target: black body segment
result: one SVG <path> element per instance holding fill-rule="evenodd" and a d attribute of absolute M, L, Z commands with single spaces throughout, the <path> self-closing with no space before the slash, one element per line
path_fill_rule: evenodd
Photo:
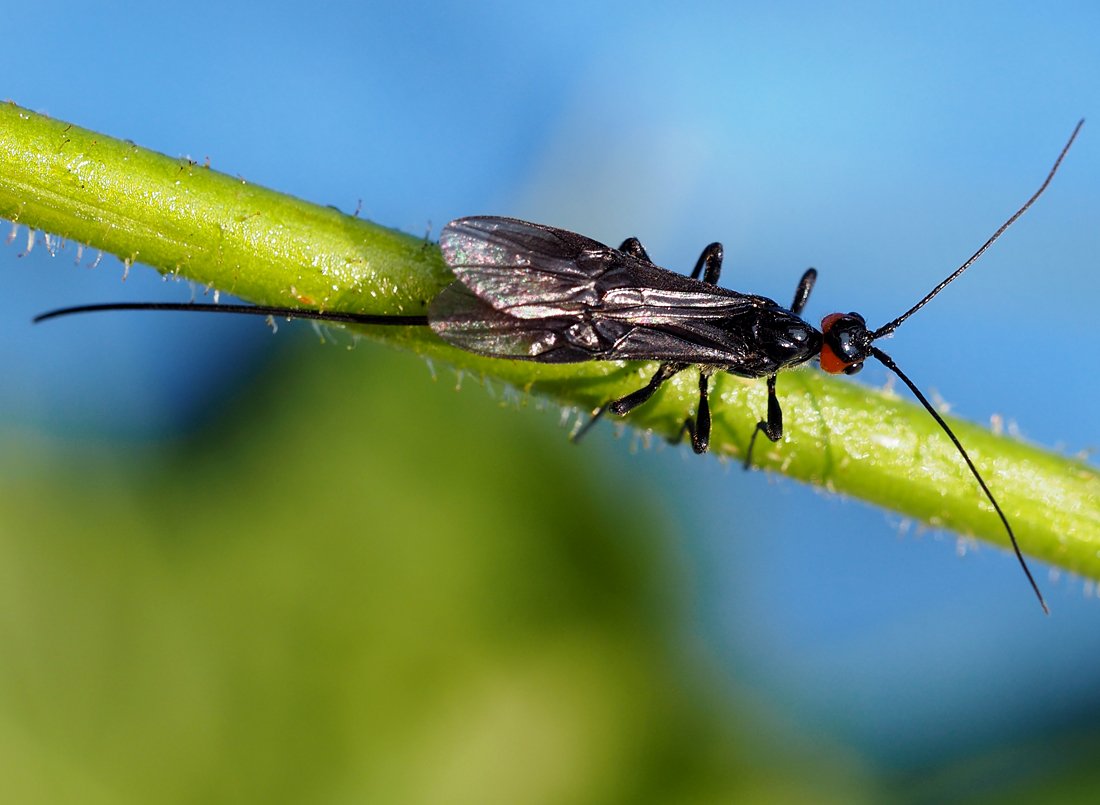
<path fill-rule="evenodd" d="M 441 248 L 457 279 L 432 302 L 428 316 L 432 329 L 447 342 L 473 353 L 550 363 L 565 363 L 595 360 L 656 360 L 662 363 L 645 386 L 594 411 L 591 420 L 573 436 L 579 440 L 606 411 L 622 416 L 650 399 L 669 378 L 692 365 L 701 367 L 696 418 L 687 417 L 678 437 L 688 434 L 695 453 L 707 452 L 710 432 L 709 377 L 716 370 L 746 377 L 768 377 L 768 418 L 758 423 L 745 456 L 747 468 L 756 434 L 763 431 L 773 442 L 782 438 L 782 414 L 774 388 L 779 370 L 803 363 L 820 354 L 823 334 L 800 317 L 816 278 L 816 270 L 808 269 L 799 283 L 790 311 L 768 298 L 718 288 L 724 254 L 720 242 L 704 248 L 689 277 L 655 266 L 638 238 L 627 238 L 617 250 L 572 232 L 510 218 L 474 217 L 451 222 L 441 234 Z"/>

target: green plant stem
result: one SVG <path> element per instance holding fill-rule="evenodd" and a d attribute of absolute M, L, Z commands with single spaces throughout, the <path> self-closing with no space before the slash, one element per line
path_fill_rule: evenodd
<path fill-rule="evenodd" d="M 377 313 L 424 313 L 428 301 L 451 279 L 436 245 L 339 212 L 280 194 L 187 160 L 174 159 L 7 104 L 0 104 L 0 217 L 149 266 L 258 303 Z M 925 522 L 1006 545 L 1008 536 L 950 443 L 923 409 L 885 392 L 805 369 L 781 374 L 778 388 L 785 415 L 785 437 L 778 445 L 760 441 L 753 463 L 880 505 Z M 953 418 L 950 422 L 1009 517 L 1025 552 L 1092 578 L 1100 580 L 1100 478 L 1089 466 Z M 557 366 L 480 357 L 447 346 L 424 328 L 361 328 L 366 334 L 585 411 L 639 387 L 654 367 L 646 364 L 595 363 Z M 711 452 L 739 458 L 765 405 L 764 383 L 721 374 L 713 380 Z M 664 438 L 674 436 L 696 403 L 697 380 L 687 371 L 629 417 L 630 424 Z"/>

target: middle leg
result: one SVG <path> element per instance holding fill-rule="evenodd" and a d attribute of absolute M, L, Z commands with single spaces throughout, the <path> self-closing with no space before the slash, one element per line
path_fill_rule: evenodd
<path fill-rule="evenodd" d="M 704 368 L 700 366 L 699 385 L 699 401 L 695 418 L 688 416 L 673 442 L 680 442 L 685 432 L 689 434 L 694 452 L 699 455 L 707 452 L 709 445 L 709 438 L 711 430 L 711 418 L 709 404 L 709 384 L 710 372 Z"/>
<path fill-rule="evenodd" d="M 776 375 L 772 375 L 767 378 L 768 401 L 767 420 L 758 421 L 750 439 L 744 462 L 744 469 L 750 469 L 752 453 L 758 434 L 763 432 L 771 442 L 776 442 L 782 438 L 783 426 L 782 411 L 776 395 Z"/>

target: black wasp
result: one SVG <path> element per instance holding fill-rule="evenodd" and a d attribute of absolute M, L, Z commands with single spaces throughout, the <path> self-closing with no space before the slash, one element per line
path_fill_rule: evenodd
<path fill-rule="evenodd" d="M 44 313 L 36 321 L 74 313 L 131 309 L 176 310 L 280 316 L 367 325 L 428 326 L 445 341 L 466 351 L 493 357 L 555 363 L 619 360 L 658 361 L 658 367 L 645 386 L 598 408 L 584 430 L 607 411 L 622 416 L 649 400 L 668 379 L 691 366 L 699 369 L 699 400 L 695 418 L 687 418 L 679 436 L 688 433 L 695 453 L 707 452 L 711 425 L 708 397 L 710 375 L 720 371 L 751 378 L 766 377 L 768 398 L 766 418 L 758 422 L 747 447 L 745 466 L 750 464 L 752 449 L 759 432 L 775 443 L 783 436 L 783 419 L 775 388 L 778 371 L 818 358 L 824 372 L 854 374 L 872 356 L 900 378 L 948 436 L 1005 527 L 1018 560 L 1045 612 L 1047 607 L 1002 510 L 957 437 L 915 384 L 873 343 L 890 334 L 972 265 L 1044 192 L 1084 123 L 1080 121 L 1040 187 L 972 256 L 905 313 L 872 331 L 859 313 L 833 313 L 823 318 L 820 330 L 801 318 L 818 273 L 812 268 L 804 272 L 788 309 L 765 297 L 719 288 L 723 246 L 713 242 L 703 251 L 689 277 L 655 266 L 637 238 L 626 239 L 617 250 L 573 232 L 510 218 L 482 216 L 453 220 L 442 232 L 439 246 L 456 279 L 431 302 L 427 315 L 382 315 L 317 311 L 269 306 L 151 303 L 124 303 L 78 306 Z"/>

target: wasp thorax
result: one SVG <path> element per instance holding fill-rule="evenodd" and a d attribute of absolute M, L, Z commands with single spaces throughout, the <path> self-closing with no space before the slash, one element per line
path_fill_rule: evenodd
<path fill-rule="evenodd" d="M 754 328 L 754 336 L 761 351 L 781 366 L 798 364 L 808 360 L 818 353 L 821 342 L 821 336 L 816 329 L 799 318 L 788 314 L 782 316 L 777 313 L 765 321 L 759 322 Z"/>

